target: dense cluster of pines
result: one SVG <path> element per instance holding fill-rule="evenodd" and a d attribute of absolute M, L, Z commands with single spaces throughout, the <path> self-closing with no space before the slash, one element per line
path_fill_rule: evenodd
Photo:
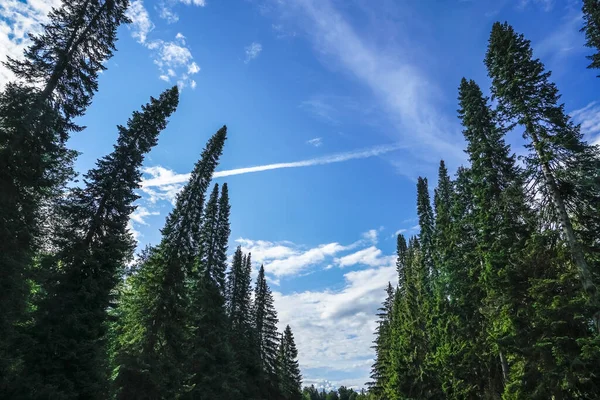
<path fill-rule="evenodd" d="M 530 42 L 506 23 L 494 23 L 484 61 L 491 81 L 492 103 L 473 80 L 462 79 L 459 88 L 459 109 L 470 167 L 463 167 L 451 178 L 443 161 L 439 165 L 438 183 L 431 202 L 427 179 L 419 177 L 417 185 L 417 208 L 421 234 L 407 239 L 399 234 L 397 242 L 398 283 L 387 287 L 387 297 L 380 310 L 375 343 L 376 359 L 372 369 L 369 399 L 600 399 L 600 303 L 597 285 L 600 280 L 600 148 L 585 143 L 579 129 L 565 112 L 558 90 L 540 61 L 534 58 Z M 599 48 L 599 1 L 585 1 L 588 45 Z M 507 132 L 520 132 L 526 142 L 527 155 L 519 163 L 504 140 Z M 592 67 L 600 66 L 595 54 Z"/>
<path fill-rule="evenodd" d="M 160 244 L 147 248 L 134 260 L 135 241 L 127 227 L 142 176 L 140 170 L 146 154 L 157 144 L 158 136 L 179 104 L 178 87 L 170 88 L 135 111 L 125 125 L 117 126 L 118 138 L 112 152 L 99 160 L 80 182 L 74 182 L 73 161 L 77 154 L 65 145 L 71 133 L 83 130 L 74 120 L 84 114 L 98 88 L 98 76 L 115 49 L 117 27 L 126 22 L 127 0 L 65 0 L 61 7 L 52 11 L 41 35 L 34 36 L 22 59 L 8 59 L 6 65 L 17 77 L 0 92 L 0 397 L 14 399 L 271 399 L 301 399 L 301 384 L 298 353 L 290 327 L 279 333 L 273 299 L 262 266 L 253 290 L 251 256 L 237 249 L 229 266 L 228 253 L 230 207 L 227 184 L 210 186 L 223 149 L 228 129 L 224 126 L 210 138 L 165 223 Z"/>

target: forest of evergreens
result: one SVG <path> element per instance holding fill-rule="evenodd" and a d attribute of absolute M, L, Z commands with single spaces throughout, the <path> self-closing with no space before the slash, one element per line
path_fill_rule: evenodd
<path fill-rule="evenodd" d="M 458 90 L 459 110 L 470 163 L 451 177 L 442 160 L 432 202 L 426 177 L 416 184 L 420 235 L 397 240 L 398 282 L 389 285 L 380 313 L 374 348 L 375 358 L 368 392 L 341 387 L 326 394 L 312 386 L 302 391 L 298 352 L 290 326 L 280 333 L 274 300 L 262 267 L 255 282 L 251 280 L 252 258 L 238 247 L 229 263 L 230 209 L 228 186 L 211 183 L 228 135 L 224 125 L 209 139 L 161 231 L 161 241 L 133 256 L 137 244 L 127 226 L 142 178 L 140 168 L 179 104 L 179 90 L 175 86 L 152 98 L 118 128 L 118 138 L 111 153 L 102 158 L 74 185 L 76 152 L 66 146 L 70 136 L 85 129 L 76 120 L 85 113 L 98 89 L 98 77 L 115 50 L 117 28 L 127 22 L 128 0 L 65 0 L 60 8 L 53 10 L 41 34 L 33 36 L 23 57 L 4 62 L 16 78 L 2 89 L 0 96 L 0 397 L 8 399 L 307 399 L 600 399 L 600 267 L 600 155 L 598 147 L 587 144 L 560 102 L 559 91 L 541 62 L 534 58 L 530 42 L 506 23 L 494 23 L 484 61 L 492 82 L 490 102 L 475 81 L 463 79 Z M 600 51 L 600 1 L 586 0 L 583 6 L 587 46 Z M 506 133 L 522 133 L 529 154 L 518 161 L 505 141 Z M 600 52 L 590 56 L 590 68 L 600 68 Z"/>

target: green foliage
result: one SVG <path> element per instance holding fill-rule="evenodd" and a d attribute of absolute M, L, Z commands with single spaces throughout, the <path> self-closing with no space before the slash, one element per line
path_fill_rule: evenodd
<path fill-rule="evenodd" d="M 280 392 L 283 399 L 290 400 L 300 400 L 302 396 L 301 389 L 302 379 L 297 358 L 298 354 L 294 339 L 293 334 L 289 325 L 287 325 L 282 336 L 278 352 L 277 367 L 277 373 Z"/>
<path fill-rule="evenodd" d="M 163 237 L 160 244 L 151 250 L 148 260 L 130 280 L 122 301 L 123 315 L 116 370 L 116 390 L 118 398 L 172 398 L 181 392 L 186 375 L 183 369 L 187 355 L 187 347 L 190 325 L 188 279 L 199 256 L 201 261 L 207 259 L 201 252 L 207 236 L 202 229 L 205 195 L 223 149 L 227 130 L 224 126 L 209 140 L 186 185 L 178 195 L 175 207 L 169 215 L 162 231 Z"/>
<path fill-rule="evenodd" d="M 580 30 L 585 33 L 586 41 L 586 46 L 595 49 L 595 53 L 586 57 L 591 61 L 587 68 L 600 68 L 600 2 L 597 0 L 583 0 L 582 12 L 585 24 Z"/>
<path fill-rule="evenodd" d="M 48 216 L 44 214 L 44 207 L 53 199 L 59 198 L 66 181 L 73 176 L 72 163 L 77 153 L 65 147 L 70 131 L 82 129 L 73 124 L 72 117 L 83 115 L 97 88 L 97 74 L 105 68 L 102 64 L 112 56 L 118 26 L 128 20 L 124 15 L 128 2 L 124 0 L 112 0 L 104 2 L 96 0 L 67 1 L 51 12 L 41 34 L 28 36 L 33 43 L 26 50 L 23 58 L 18 60 L 9 58 L 5 65 L 17 76 L 17 81 L 9 83 L 0 94 L 0 217 L 2 224 L 0 231 L 0 330 L 3 334 L 0 340 L 0 386 L 14 371 L 9 373 L 10 365 L 17 360 L 15 324 L 22 323 L 25 316 L 32 258 L 39 247 L 43 223 Z"/>

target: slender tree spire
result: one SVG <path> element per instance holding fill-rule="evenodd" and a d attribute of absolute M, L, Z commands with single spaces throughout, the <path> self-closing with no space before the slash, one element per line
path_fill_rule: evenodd
<path fill-rule="evenodd" d="M 368 382 L 369 390 L 377 400 L 384 399 L 384 386 L 389 378 L 390 368 L 390 354 L 392 337 L 391 327 L 391 323 L 394 301 L 395 291 L 389 282 L 386 291 L 387 295 L 382 305 L 378 310 L 378 324 L 375 332 L 376 338 L 372 347 L 375 351 L 375 362 L 371 368 L 371 382 Z"/>
<path fill-rule="evenodd" d="M 281 393 L 284 399 L 289 400 L 301 400 L 301 393 L 302 377 L 300 372 L 299 365 L 297 360 L 298 354 L 294 339 L 293 334 L 289 325 L 287 325 L 282 336 L 279 352 L 278 365 L 278 379 Z"/>
<path fill-rule="evenodd" d="M 188 355 L 185 344 L 188 333 L 188 293 L 186 281 L 198 257 L 201 245 L 205 195 L 222 152 L 227 130 L 225 125 L 209 140 L 193 170 L 188 183 L 179 194 L 174 208 L 167 218 L 165 226 L 162 230 L 162 240 L 136 275 L 131 278 L 130 289 L 126 294 L 122 305 L 124 313 L 121 330 L 123 334 L 119 340 L 121 346 L 118 357 L 117 399 L 136 399 L 162 397 L 173 398 L 181 391 L 185 374 L 182 368 Z"/>

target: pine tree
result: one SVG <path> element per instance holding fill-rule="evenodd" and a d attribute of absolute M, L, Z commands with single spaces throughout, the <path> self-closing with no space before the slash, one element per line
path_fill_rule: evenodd
<path fill-rule="evenodd" d="M 57 190 L 73 175 L 72 162 L 77 153 L 65 147 L 70 131 L 82 129 L 73 124 L 72 117 L 82 115 L 97 87 L 96 79 L 98 72 L 104 69 L 103 63 L 112 56 L 118 26 L 128 21 L 124 13 L 128 4 L 127 0 L 112 0 L 104 2 L 88 0 L 64 1 L 63 6 L 52 11 L 41 35 L 30 35 L 33 44 L 25 51 L 23 60 L 8 59 L 5 65 L 15 73 L 18 82 L 9 83 L 0 95 L 0 188 L 0 218 L 3 222 L 0 231 L 0 300 L 0 378 L 7 375 L 7 369 L 14 358 L 14 322 L 23 318 L 28 290 L 26 280 L 30 278 L 28 268 L 36 246 L 35 240 L 39 235 L 40 210 L 45 201 L 57 196 Z"/>
<path fill-rule="evenodd" d="M 586 46 L 595 49 L 596 53 L 595 53 L 586 57 L 592 62 L 588 66 L 588 68 L 600 68 L 600 2 L 597 0 L 583 0 L 582 12 L 585 24 L 580 30 L 585 33 L 586 41 Z"/>
<path fill-rule="evenodd" d="M 279 336 L 277 329 L 278 317 L 274 305 L 273 295 L 266 281 L 264 267 L 261 265 L 256 283 L 254 307 L 254 322 L 256 334 L 256 338 L 260 352 L 260 356 L 261 368 L 266 380 L 266 388 L 263 389 L 263 393 L 272 393 L 276 387 L 276 382 L 277 378 L 275 374 Z"/>
<path fill-rule="evenodd" d="M 158 135 L 166 126 L 168 117 L 174 112 L 178 102 L 178 89 L 174 87 L 143 107 L 141 112 L 135 112 L 126 127 L 118 126 L 119 137 L 112 153 L 97 162 L 97 166 L 86 174 L 84 188 L 75 188 L 62 203 L 60 213 L 63 224 L 58 233 L 55 246 L 58 250 L 56 254 L 49 256 L 53 265 L 50 283 L 45 296 L 36 308 L 30 333 L 33 342 L 28 346 L 23 370 L 20 375 L 23 388 L 30 388 L 29 398 L 74 398 L 103 399 L 107 397 L 108 372 L 106 368 L 105 349 L 107 309 L 111 301 L 111 293 L 120 278 L 122 266 L 132 257 L 134 242 L 127 228 L 128 217 L 134 209 L 133 203 L 139 196 L 134 193 L 141 179 L 140 169 L 145 155 L 157 142 Z"/>
<path fill-rule="evenodd" d="M 297 400 L 301 399 L 301 393 L 302 379 L 299 366 L 297 359 L 298 353 L 290 326 L 287 325 L 282 336 L 279 351 L 277 366 L 277 372 L 282 398 L 288 400 Z"/>
<path fill-rule="evenodd" d="M 585 249 L 580 237 L 585 237 L 585 243 L 597 243 L 600 211 L 597 200 L 600 196 L 600 158 L 596 153 L 596 147 L 583 142 L 579 126 L 574 125 L 559 102 L 560 97 L 556 85 L 549 80 L 551 73 L 544 70 L 544 66 L 539 59 L 534 59 L 530 42 L 506 23 L 495 23 L 492 30 L 485 62 L 493 84 L 492 93 L 499 103 L 498 108 L 506 118 L 514 119 L 525 128 L 524 136 L 531 141 L 528 147 L 532 152 L 527 159 L 528 172 L 544 202 L 540 207 L 544 209 L 546 203 L 551 203 L 550 222 L 560 225 L 579 273 L 584 289 L 589 296 L 596 326 L 600 331 L 600 298 L 594 280 L 593 273 L 586 258 Z"/>
<path fill-rule="evenodd" d="M 185 373 L 181 370 L 186 363 L 186 347 L 189 326 L 187 278 L 194 268 L 201 246 L 201 229 L 205 195 L 223 149 L 227 131 L 225 125 L 209 140 L 199 160 L 192 171 L 189 182 L 178 195 L 175 206 L 167 218 L 165 226 L 161 232 L 163 237 L 159 245 L 152 249 L 149 259 L 128 282 L 129 287 L 121 304 L 123 316 L 119 329 L 119 354 L 116 358 L 117 365 L 115 373 L 117 398 L 123 399 L 172 398 L 181 392 Z"/>
<path fill-rule="evenodd" d="M 375 351 L 375 362 L 371 368 L 371 373 L 370 377 L 372 381 L 368 383 L 369 390 L 373 395 L 375 399 L 384 399 L 384 385 L 387 380 L 390 366 L 390 350 L 392 337 L 391 336 L 391 320 L 393 308 L 395 292 L 390 282 L 386 290 L 387 295 L 377 315 L 379 319 L 375 334 L 376 338 L 372 347 Z M 398 234 L 398 243 L 401 243 L 400 237 L 404 237 Z M 399 246 L 398 253 L 402 251 Z M 407 243 L 403 240 L 404 245 Z"/>

